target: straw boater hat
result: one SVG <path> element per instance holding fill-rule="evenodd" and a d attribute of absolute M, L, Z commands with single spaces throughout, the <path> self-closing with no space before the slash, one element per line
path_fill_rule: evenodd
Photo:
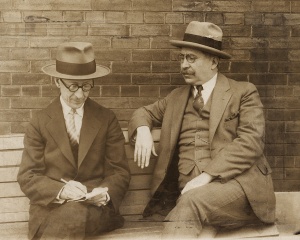
<path fill-rule="evenodd" d="M 191 21 L 187 27 L 182 41 L 178 40 L 170 40 L 171 44 L 177 47 L 187 47 L 199 50 L 205 52 L 227 59 L 231 58 L 232 56 L 222 51 L 222 39 L 223 33 L 220 27 L 212 23 L 206 22 Z"/>
<path fill-rule="evenodd" d="M 110 73 L 110 69 L 104 66 L 96 65 L 93 48 L 91 43 L 81 42 L 67 42 L 58 46 L 56 56 L 56 63 L 44 66 L 42 69 L 43 72 L 51 76 L 58 78 L 78 80 L 83 80 L 92 79 L 104 76 Z"/>

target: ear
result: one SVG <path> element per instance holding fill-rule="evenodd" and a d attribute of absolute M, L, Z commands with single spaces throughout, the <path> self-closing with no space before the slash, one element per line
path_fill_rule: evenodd
<path fill-rule="evenodd" d="M 212 67 L 211 65 L 212 70 L 216 69 L 218 66 L 220 60 L 219 57 L 213 56 L 212 59 Z"/>
<path fill-rule="evenodd" d="M 56 79 L 54 80 L 57 87 L 60 88 L 59 78 L 58 80 L 58 78 L 54 78 Z"/>

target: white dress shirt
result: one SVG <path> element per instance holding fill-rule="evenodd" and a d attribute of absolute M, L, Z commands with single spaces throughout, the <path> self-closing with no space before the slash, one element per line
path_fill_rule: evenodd
<path fill-rule="evenodd" d="M 211 79 L 202 85 L 203 89 L 201 92 L 202 93 L 202 97 L 204 101 L 204 104 L 206 104 L 216 84 L 217 78 L 217 72 Z M 194 88 L 194 93 L 193 91 L 194 97 L 196 97 L 197 91 L 198 91 L 195 85 Z"/>

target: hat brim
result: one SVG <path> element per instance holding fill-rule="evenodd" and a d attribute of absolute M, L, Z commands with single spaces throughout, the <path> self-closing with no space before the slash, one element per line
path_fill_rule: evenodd
<path fill-rule="evenodd" d="M 96 69 L 95 73 L 87 75 L 69 75 L 60 73 L 56 71 L 56 64 L 51 64 L 44 66 L 42 69 L 43 72 L 51 76 L 58 78 L 68 79 L 79 80 L 84 80 L 97 78 L 102 77 L 109 74 L 110 73 L 110 69 L 107 67 L 99 65 L 96 65 Z"/>
<path fill-rule="evenodd" d="M 175 46 L 178 47 L 187 47 L 196 49 L 202 51 L 207 52 L 214 55 L 221 57 L 219 58 L 230 59 L 231 57 L 231 55 L 227 53 L 217 49 L 209 47 L 204 45 L 191 42 L 176 40 L 170 40 L 170 43 Z"/>

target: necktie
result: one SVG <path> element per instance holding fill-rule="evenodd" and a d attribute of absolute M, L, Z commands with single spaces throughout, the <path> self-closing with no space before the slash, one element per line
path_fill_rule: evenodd
<path fill-rule="evenodd" d="M 76 112 L 76 110 L 72 108 L 68 115 L 68 120 L 66 125 L 67 129 L 67 133 L 68 133 L 71 145 L 73 147 L 78 145 L 78 138 L 75 126 L 75 121 L 74 116 Z"/>
<path fill-rule="evenodd" d="M 196 86 L 196 87 L 198 91 L 195 97 L 193 104 L 194 109 L 195 109 L 199 114 L 202 109 L 204 105 L 204 100 L 203 100 L 201 92 L 203 89 L 202 85 L 200 85 Z"/>

